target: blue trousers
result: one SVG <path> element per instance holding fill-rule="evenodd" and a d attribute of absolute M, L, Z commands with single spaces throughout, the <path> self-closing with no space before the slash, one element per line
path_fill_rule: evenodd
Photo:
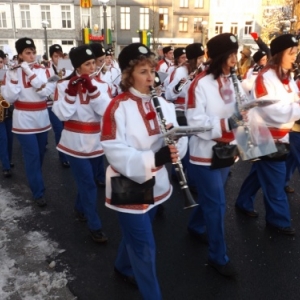
<path fill-rule="evenodd" d="M 296 168 L 298 168 L 299 174 L 300 172 L 300 132 L 290 132 L 289 135 L 290 148 L 290 152 L 287 158 L 286 163 L 286 175 L 285 186 L 287 186 Z"/>
<path fill-rule="evenodd" d="M 12 118 L 7 118 L 2 122 L 0 122 L 0 158 L 2 165 L 3 170 L 9 170 L 10 168 L 10 163 L 12 159 L 13 136 L 12 129 Z"/>
<path fill-rule="evenodd" d="M 115 267 L 122 273 L 128 276 L 134 276 L 137 282 L 139 290 L 142 295 L 144 300 L 161 300 L 162 297 L 156 274 L 156 248 L 152 228 L 152 222 L 156 212 L 156 207 L 144 214 L 134 214 L 118 212 L 119 223 L 120 223 L 122 234 L 122 239 L 118 251 Z"/>
<path fill-rule="evenodd" d="M 57 116 L 52 112 L 52 108 L 50 107 L 48 107 L 49 118 L 54 132 L 55 139 L 56 145 L 59 143 L 61 137 L 61 133 L 63 129 L 63 122 L 59 120 Z M 66 155 L 62 152 L 58 151 L 60 161 L 62 162 L 66 162 L 68 161 Z"/>
<path fill-rule="evenodd" d="M 16 134 L 17 138 L 21 145 L 23 155 L 25 164 L 25 169 L 28 182 L 33 195 L 33 198 L 36 199 L 43 197 L 45 190 L 44 182 L 42 175 L 42 165 L 44 157 L 46 144 L 47 140 L 48 131 L 40 133 L 32 134 Z"/>
<path fill-rule="evenodd" d="M 97 188 L 94 180 L 97 168 L 99 157 L 91 158 L 79 158 L 68 155 L 66 155 L 70 165 L 73 175 L 75 179 L 78 191 L 75 204 L 75 210 L 84 214 L 87 219 L 88 226 L 90 230 L 97 230 L 102 228 L 102 224 L 99 216 L 97 212 Z"/>
<path fill-rule="evenodd" d="M 224 229 L 224 222 L 226 203 L 224 188 L 224 186 L 228 176 L 229 168 L 215 169 L 211 169 L 210 166 L 204 166 L 192 164 L 191 165 L 192 170 L 195 175 L 198 195 L 198 200 L 199 206 L 195 207 L 192 212 L 189 220 L 188 227 L 190 229 L 201 234 L 207 231 L 209 246 L 209 260 L 210 260 L 218 264 L 225 265 L 229 260 L 229 259 L 226 253 L 226 247 Z"/>
<path fill-rule="evenodd" d="M 249 211 L 254 211 L 254 202 L 257 191 L 262 188 L 264 196 L 264 201 L 266 212 L 266 221 L 271 224 L 278 227 L 287 227 L 291 226 L 291 220 L 289 206 L 286 194 L 284 190 L 286 173 L 286 168 L 285 161 L 267 161 L 261 160 L 253 163 L 252 167 L 249 174 L 242 185 L 236 203 L 240 207 Z"/>
<path fill-rule="evenodd" d="M 97 180 L 102 182 L 105 183 L 105 172 L 104 159 L 104 155 L 103 155 L 99 157 L 97 170 L 96 173 L 95 179 L 97 179 Z"/>

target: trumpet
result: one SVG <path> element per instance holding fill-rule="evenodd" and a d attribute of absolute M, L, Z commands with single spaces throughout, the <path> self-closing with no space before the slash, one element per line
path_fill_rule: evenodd
<path fill-rule="evenodd" d="M 13 70 L 17 69 L 21 67 L 21 64 L 16 64 L 18 65 L 14 65 L 9 68 L 9 70 Z M 37 61 L 35 61 L 27 64 L 30 66 L 31 66 L 37 63 Z"/>
<path fill-rule="evenodd" d="M 103 63 L 103 65 L 97 70 L 89 75 L 90 78 L 93 78 L 99 75 L 101 71 L 105 65 L 105 63 Z M 80 77 L 79 78 L 73 81 L 72 84 L 73 85 L 75 85 L 80 82 L 84 80 L 84 78 Z"/>
<path fill-rule="evenodd" d="M 189 74 L 187 78 L 184 79 L 186 79 L 182 84 L 181 83 L 177 89 L 178 92 L 181 92 L 183 88 L 189 81 L 193 80 L 193 78 L 196 74 L 198 71 L 202 66 L 202 64 L 203 66 L 202 61 L 197 68 L 190 74 Z"/>
<path fill-rule="evenodd" d="M 180 158 L 179 157 L 176 163 L 174 163 L 176 174 L 178 175 L 180 187 L 183 192 L 185 197 L 184 202 L 184 209 L 191 208 L 198 205 L 194 200 L 193 196 L 192 196 L 188 186 L 186 178 Z M 159 101 L 154 88 L 150 86 L 151 97 L 156 110 L 158 116 L 161 133 L 166 133 L 168 129 L 167 128 L 166 120 L 164 117 Z M 170 138 L 171 137 L 165 137 L 165 144 L 168 145 L 175 145 L 175 140 Z"/>

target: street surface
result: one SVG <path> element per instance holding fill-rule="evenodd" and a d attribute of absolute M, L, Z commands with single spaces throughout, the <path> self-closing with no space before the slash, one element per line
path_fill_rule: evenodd
<path fill-rule="evenodd" d="M 236 211 L 234 205 L 239 189 L 251 166 L 250 162 L 238 162 L 233 168 L 226 187 L 227 200 L 226 231 L 228 255 L 240 274 L 234 280 L 224 278 L 206 264 L 208 247 L 189 236 L 186 229 L 190 210 L 183 210 L 183 201 L 177 184 L 174 185 L 174 194 L 165 204 L 165 214 L 154 221 L 154 230 L 157 246 L 157 272 L 164 300 L 250 300 L 254 299 L 291 300 L 300 299 L 300 217 L 299 212 L 300 194 L 299 175 L 297 170 L 290 185 L 295 188 L 295 193 L 289 195 L 293 224 L 297 232 L 295 237 L 281 236 L 265 228 L 264 211 L 262 193 L 259 192 L 256 202 L 256 209 L 260 215 L 257 219 L 248 218 Z M 65 300 L 69 299 L 88 300 L 137 300 L 141 298 L 137 289 L 125 283 L 114 274 L 113 268 L 120 237 L 120 232 L 116 212 L 104 207 L 104 189 L 99 187 L 99 211 L 103 224 L 103 228 L 109 239 L 108 243 L 104 245 L 94 243 L 90 237 L 86 224 L 75 220 L 73 212 L 73 205 L 76 194 L 76 187 L 70 169 L 62 169 L 54 145 L 52 131 L 49 136 L 49 143 L 45 158 L 43 169 L 48 205 L 44 210 L 35 206 L 31 199 L 31 194 L 27 185 L 19 144 L 15 139 L 13 163 L 14 161 L 13 177 L 9 179 L 0 178 L 1 191 L 9 192 L 17 199 L 17 206 L 23 209 L 27 207 L 32 211 L 18 222 L 19 234 L 15 234 L 10 246 L 10 255 L 24 251 L 18 243 L 24 232 L 44 232 L 51 241 L 57 243 L 58 250 L 45 259 L 44 264 L 38 264 L 32 272 L 39 272 L 38 268 L 48 268 L 49 261 L 55 261 L 56 265 L 53 272 L 66 273 L 67 287 L 74 296 L 64 291 L 56 297 L 48 295 L 32 296 L 26 299 L 56 299 Z M 22 299 L 15 290 L 15 295 L 4 299 L 15 300 Z M 6 223 L 2 218 L 0 225 Z M 12 288 L 18 288 L 12 282 Z"/>

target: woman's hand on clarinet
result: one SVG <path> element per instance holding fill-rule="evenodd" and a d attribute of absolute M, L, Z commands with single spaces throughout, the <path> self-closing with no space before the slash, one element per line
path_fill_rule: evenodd
<path fill-rule="evenodd" d="M 97 87 L 92 84 L 91 78 L 87 74 L 83 74 L 82 76 L 81 74 L 81 78 L 83 78 L 82 82 L 82 86 L 86 88 L 87 89 L 89 93 L 94 93 L 97 89 Z"/>
<path fill-rule="evenodd" d="M 155 166 L 158 167 L 162 166 L 167 163 L 175 163 L 177 162 L 179 157 L 178 152 L 178 151 L 175 145 L 169 145 L 162 147 L 159 151 L 155 153 Z"/>
<path fill-rule="evenodd" d="M 77 76 L 73 76 L 75 77 L 72 77 L 69 81 L 67 89 L 65 91 L 68 95 L 72 96 L 76 96 L 78 91 L 78 83 L 74 84 L 72 83 L 77 80 L 78 80 L 79 77 Z"/>

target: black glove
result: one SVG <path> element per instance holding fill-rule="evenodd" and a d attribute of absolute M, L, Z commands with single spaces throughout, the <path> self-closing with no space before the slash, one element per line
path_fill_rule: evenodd
<path fill-rule="evenodd" d="M 170 149 L 169 148 L 168 146 L 163 146 L 159 151 L 155 153 L 155 166 L 158 167 L 159 167 L 167 163 L 172 162 Z"/>
<path fill-rule="evenodd" d="M 243 118 L 241 114 L 239 113 L 235 113 L 229 118 L 228 119 L 228 123 L 230 130 L 237 128 L 239 126 L 238 122 L 243 120 Z"/>
<path fill-rule="evenodd" d="M 184 83 L 184 81 L 182 78 L 176 85 L 174 88 L 174 92 L 177 93 L 181 92 L 179 91 L 179 87 Z"/>

